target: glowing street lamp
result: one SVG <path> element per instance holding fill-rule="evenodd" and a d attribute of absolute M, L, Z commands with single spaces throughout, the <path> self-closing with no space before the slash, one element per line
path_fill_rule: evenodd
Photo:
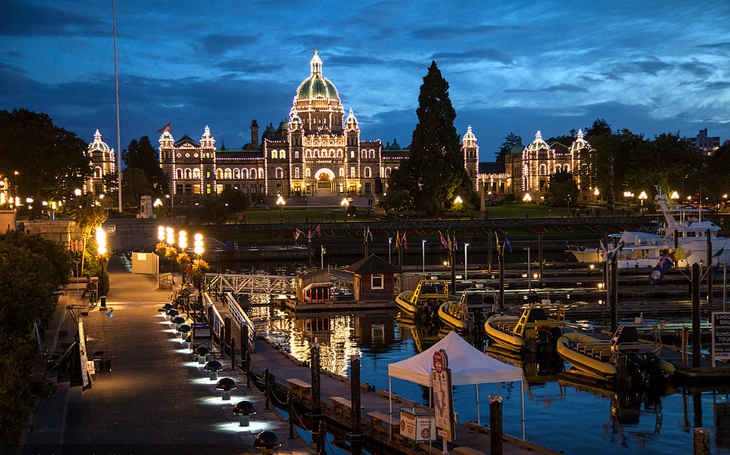
<path fill-rule="evenodd" d="M 187 247 L 187 242 L 186 231 L 182 230 L 178 232 L 178 244 L 182 251 L 184 251 Z"/>
<path fill-rule="evenodd" d="M 679 199 L 679 195 L 677 191 L 675 191 L 671 194 L 670 198 L 675 201 Z"/>
<path fill-rule="evenodd" d="M 204 250 L 203 245 L 203 238 L 202 234 L 198 233 L 196 233 L 194 237 L 194 253 L 199 256 L 203 255 Z"/>
<path fill-rule="evenodd" d="M 343 199 L 341 202 L 341 206 L 343 206 L 345 211 L 344 217 L 344 221 L 347 222 L 347 212 L 349 205 L 349 200 L 348 202 L 347 198 L 343 198 Z"/>
<path fill-rule="evenodd" d="M 530 194 L 528 193 L 527 192 L 523 198 L 523 201 L 529 204 L 532 200 L 532 198 Z"/>
<path fill-rule="evenodd" d="M 644 203 L 644 200 L 648 198 L 648 197 L 645 191 L 642 191 L 640 195 L 639 194 L 639 199 L 641 200 L 641 204 L 643 207 Z"/>
<path fill-rule="evenodd" d="M 283 221 L 282 218 L 282 214 L 283 206 L 286 203 L 282 196 L 279 193 L 276 203 L 279 208 L 280 216 L 280 223 L 284 222 Z"/>
<path fill-rule="evenodd" d="M 98 252 L 101 257 L 101 263 L 102 267 L 100 283 L 99 292 L 99 296 L 101 303 L 101 308 L 105 308 L 106 304 L 105 295 L 102 295 L 104 292 L 105 259 L 106 251 L 107 253 L 106 244 L 106 235 L 101 227 L 97 227 L 95 232 L 95 236 L 98 248 Z"/>

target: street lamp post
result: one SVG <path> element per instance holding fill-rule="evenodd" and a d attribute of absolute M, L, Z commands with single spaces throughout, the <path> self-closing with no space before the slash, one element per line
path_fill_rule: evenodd
<path fill-rule="evenodd" d="M 285 205 L 285 201 L 281 195 L 280 193 L 276 202 L 276 203 L 279 208 L 280 216 L 280 223 L 284 222 L 283 221 L 282 216 L 283 205 Z"/>
<path fill-rule="evenodd" d="M 639 196 L 640 201 L 642 206 L 644 205 L 644 200 L 648 198 L 648 197 L 645 191 L 642 191 Z"/>
<path fill-rule="evenodd" d="M 469 243 L 465 243 L 464 245 L 465 257 L 464 256 L 465 262 L 465 268 L 464 279 L 467 280 L 468 276 L 468 249 Z"/>
<path fill-rule="evenodd" d="M 166 238 L 166 242 L 171 248 L 175 242 L 174 231 L 172 227 L 167 227 L 165 228 Z M 171 258 L 169 258 L 171 267 L 171 282 L 174 286 L 174 272 Z"/>
<path fill-rule="evenodd" d="M 197 258 L 202 259 L 202 255 L 204 251 L 203 244 L 203 235 L 197 232 L 194 236 L 194 248 L 193 250 Z M 198 277 L 198 287 L 199 294 L 202 287 L 202 282 L 201 284 L 202 277 Z"/>
<path fill-rule="evenodd" d="M 347 222 L 347 216 L 348 216 L 347 212 L 349 204 L 349 201 L 346 199 L 348 198 L 343 198 L 340 205 L 344 207 L 344 222 Z"/>
<path fill-rule="evenodd" d="M 422 241 L 422 272 L 425 273 L 425 245 L 426 241 L 424 238 Z"/>
<path fill-rule="evenodd" d="M 392 263 L 391 254 L 392 246 L 391 248 L 392 242 L 392 237 L 389 237 L 388 239 L 389 249 L 388 247 L 389 259 L 389 263 Z"/>
<path fill-rule="evenodd" d="M 95 233 L 98 248 L 98 252 L 101 258 L 101 264 L 102 266 L 100 283 L 99 290 L 99 298 L 101 302 L 101 308 L 106 308 L 106 297 L 104 291 L 105 260 L 106 248 L 106 235 L 101 227 L 97 227 Z"/>

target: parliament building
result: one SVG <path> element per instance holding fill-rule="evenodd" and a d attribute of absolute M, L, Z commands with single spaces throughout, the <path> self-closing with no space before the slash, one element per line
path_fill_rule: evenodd
<path fill-rule="evenodd" d="M 256 119 L 251 122 L 251 142 L 238 149 L 219 148 L 208 125 L 198 141 L 185 134 L 176 140 L 170 131 L 163 132 L 159 139 L 159 164 L 168 177 L 175 206 L 193 203 L 229 188 L 248 194 L 253 202 L 273 204 L 281 195 L 285 200 L 298 195 L 315 204 L 320 200 L 335 201 L 334 196 L 365 197 L 373 204 L 387 189 L 387 179 L 403 158 L 408 159 L 408 150 L 400 147 L 395 141 L 384 146 L 380 140 L 362 141 L 360 127 L 352 109 L 346 114 L 335 85 L 323 76 L 322 61 L 316 50 L 310 64 L 310 74 L 297 88 L 287 121 L 282 121 L 276 128 L 272 123 L 261 132 Z M 580 150 L 588 146 L 580 132 L 573 147 L 568 148 L 559 144 L 546 145 L 538 131 L 535 141 L 528 146 L 515 146 L 504 163 L 479 163 L 479 148 L 470 125 L 461 140 L 464 165 L 476 191 L 482 191 L 492 199 L 500 199 L 509 194 L 519 197 L 528 192 L 533 192 L 533 197 L 544 187 L 550 174 L 559 169 L 575 172 L 580 165 Z M 89 181 L 87 191 L 99 192 L 103 174 L 114 172 L 113 149 L 108 148 L 97 131 L 94 142 L 88 145 L 95 177 Z"/>

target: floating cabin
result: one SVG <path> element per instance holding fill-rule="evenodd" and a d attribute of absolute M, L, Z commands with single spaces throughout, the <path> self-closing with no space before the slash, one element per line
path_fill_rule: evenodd
<path fill-rule="evenodd" d="M 334 286 L 330 281 L 330 275 L 328 270 L 320 270 L 308 273 L 297 278 L 296 289 L 297 301 L 302 302 L 313 302 L 331 303 L 335 301 L 335 290 Z"/>
<path fill-rule="evenodd" d="M 373 254 L 345 268 L 345 271 L 353 275 L 353 288 L 354 300 L 365 300 L 369 301 L 384 300 L 393 300 L 395 274 L 402 273 L 400 269 L 379 257 Z"/>

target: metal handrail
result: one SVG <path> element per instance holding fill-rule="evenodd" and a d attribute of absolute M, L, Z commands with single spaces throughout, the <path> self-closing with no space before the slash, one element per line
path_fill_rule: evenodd
<path fill-rule="evenodd" d="M 254 352 L 256 334 L 256 330 L 254 324 L 245 312 L 240 306 L 231 292 L 226 292 L 225 297 L 229 310 L 229 312 L 238 324 L 240 329 L 244 324 L 248 327 L 249 347 L 250 352 Z"/>

